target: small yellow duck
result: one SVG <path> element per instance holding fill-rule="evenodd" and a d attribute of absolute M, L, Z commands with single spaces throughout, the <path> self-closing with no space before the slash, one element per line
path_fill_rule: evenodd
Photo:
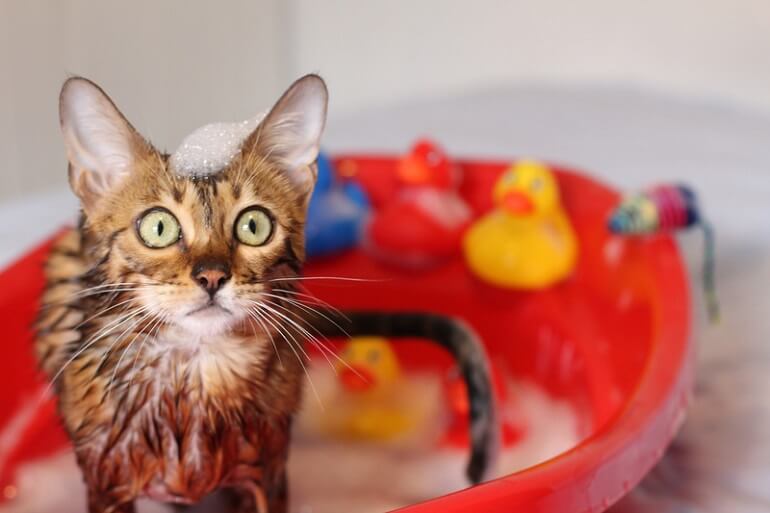
<path fill-rule="evenodd" d="M 467 264 L 473 273 L 489 283 L 503 287 L 525 289 L 538 289 L 547 287 L 567 277 L 574 268 L 577 257 L 577 242 L 572 228 L 560 202 L 558 185 L 552 171 L 542 163 L 534 161 L 520 161 L 509 168 L 500 178 L 493 188 L 493 198 L 496 208 L 473 224 L 464 236 L 463 248 Z"/>
<path fill-rule="evenodd" d="M 343 363 L 336 364 L 340 388 L 334 404 L 334 411 L 323 417 L 325 431 L 337 437 L 364 440 L 389 440 L 412 431 L 421 425 L 425 418 L 425 406 L 414 400 L 415 394 L 409 391 L 397 358 L 387 339 L 378 337 L 357 337 L 348 342 L 340 356 Z"/>

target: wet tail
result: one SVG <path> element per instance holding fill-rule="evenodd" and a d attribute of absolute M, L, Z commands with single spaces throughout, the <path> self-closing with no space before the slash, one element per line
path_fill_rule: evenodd
<path fill-rule="evenodd" d="M 436 314 L 416 312 L 385 312 L 365 311 L 345 312 L 345 316 L 337 312 L 325 311 L 323 315 L 314 319 L 313 323 L 324 336 L 335 337 L 380 336 L 390 338 L 423 338 L 432 340 L 448 350 L 456 361 L 467 387 L 470 406 L 469 410 L 471 449 L 471 454 L 466 473 L 470 481 L 475 484 L 489 477 L 489 472 L 493 469 L 499 441 L 499 432 L 495 412 L 495 401 L 492 390 L 490 368 L 485 352 L 479 338 L 469 325 L 458 319 Z"/>

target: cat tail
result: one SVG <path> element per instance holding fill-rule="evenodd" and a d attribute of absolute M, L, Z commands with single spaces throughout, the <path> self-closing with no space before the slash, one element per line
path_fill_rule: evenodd
<path fill-rule="evenodd" d="M 496 418 L 496 406 L 491 377 L 490 365 L 482 343 L 473 329 L 461 319 L 431 313 L 413 312 L 392 312 L 352 311 L 343 313 L 331 311 L 326 311 L 312 322 L 325 337 L 338 337 L 379 336 L 387 338 L 422 338 L 431 340 L 448 350 L 455 360 L 467 387 L 469 402 L 469 418 L 471 449 L 470 460 L 465 470 L 468 478 L 474 485 L 490 477 L 495 468 L 500 445 L 499 425 Z"/>

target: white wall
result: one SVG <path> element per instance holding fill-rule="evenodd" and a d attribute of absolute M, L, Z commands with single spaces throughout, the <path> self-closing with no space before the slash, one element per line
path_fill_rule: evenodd
<path fill-rule="evenodd" d="M 135 126 L 162 148 L 173 150 L 182 136 L 207 121 L 244 119 L 264 109 L 286 86 L 285 18 L 279 0 L 229 0 L 225 2 L 195 2 L 188 0 L 0 0 L 0 199 L 17 197 L 20 193 L 65 185 L 66 167 L 58 129 L 57 91 L 69 74 L 80 74 L 93 79 L 104 87 Z"/>
<path fill-rule="evenodd" d="M 624 81 L 689 94 L 721 96 L 770 109 L 770 0 L 478 0 L 474 1 L 414 0 L 292 0 L 292 68 L 295 73 L 308 69 L 321 70 L 329 80 L 335 104 L 334 113 L 342 114 L 376 103 L 389 102 L 415 95 L 440 95 L 478 86 L 522 81 Z"/>
<path fill-rule="evenodd" d="M 408 97 L 433 96 L 519 81 L 547 81 L 565 85 L 576 82 L 627 82 L 681 93 L 719 97 L 770 109 L 770 0 L 474 0 L 231 0 L 220 2 L 179 0 L 0 0 L 0 201 L 26 192 L 64 186 L 64 156 L 58 133 L 56 102 L 60 84 L 69 73 L 83 74 L 96 80 L 108 90 L 134 124 L 161 146 L 172 150 L 185 133 L 206 121 L 243 118 L 266 106 L 293 78 L 309 71 L 320 71 L 330 83 L 332 120 L 371 106 L 387 105 Z"/>

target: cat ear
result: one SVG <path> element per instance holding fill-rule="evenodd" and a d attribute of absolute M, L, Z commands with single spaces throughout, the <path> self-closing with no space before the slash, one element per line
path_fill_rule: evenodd
<path fill-rule="evenodd" d="M 69 178 L 72 189 L 80 198 L 85 210 L 90 210 L 98 200 L 111 190 L 127 176 L 139 152 L 147 149 L 147 144 L 120 112 L 100 87 L 85 78 L 75 77 L 67 80 L 62 87 L 59 106 L 60 112 L 60 122 L 69 161 Z"/>
<path fill-rule="evenodd" d="M 316 180 L 316 169 L 315 162 L 319 153 L 321 136 L 325 125 L 328 99 L 328 91 L 324 81 L 318 75 L 310 74 L 299 79 L 290 86 L 277 102 L 248 139 L 244 147 L 248 150 L 267 157 L 279 163 L 298 190 L 309 198 Z"/>

